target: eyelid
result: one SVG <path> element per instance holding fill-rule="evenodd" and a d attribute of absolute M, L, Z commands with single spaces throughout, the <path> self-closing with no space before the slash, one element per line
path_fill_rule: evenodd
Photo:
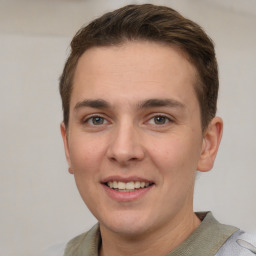
<path fill-rule="evenodd" d="M 93 113 L 95 114 L 90 114 L 83 118 L 82 119 L 81 121 L 83 125 L 84 124 L 88 123 L 89 120 L 96 117 L 102 118 L 109 123 L 109 121 L 110 123 L 109 118 L 107 118 L 105 114 L 99 113 Z M 103 123 L 102 125 L 104 125 Z"/>
<path fill-rule="evenodd" d="M 151 125 L 160 126 L 164 126 L 168 124 L 169 123 L 170 123 L 174 122 L 174 118 L 171 116 L 167 114 L 159 113 L 153 113 L 152 115 L 151 113 L 147 119 L 146 123 L 149 123 L 149 121 L 156 117 L 163 117 L 167 119 L 168 121 L 167 123 L 160 125 L 161 124 L 156 125 L 158 124 L 153 124 Z"/>

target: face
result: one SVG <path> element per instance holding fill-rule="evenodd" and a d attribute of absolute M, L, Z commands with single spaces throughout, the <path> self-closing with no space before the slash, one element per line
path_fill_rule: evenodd
<path fill-rule="evenodd" d="M 61 128 L 65 146 L 66 155 L 70 170 L 74 175 L 78 189 L 84 202 L 106 230 L 126 235 L 142 235 L 150 230 L 155 230 L 167 225 L 171 226 L 188 214 L 193 212 L 192 202 L 195 173 L 197 169 L 206 170 L 210 169 L 214 156 L 210 160 L 205 155 L 205 150 L 211 148 L 208 142 L 208 135 L 202 135 L 199 104 L 193 87 L 196 77 L 196 71 L 193 65 L 189 63 L 184 54 L 176 48 L 155 43 L 145 42 L 129 42 L 120 46 L 102 47 L 97 47 L 87 50 L 81 57 L 78 63 L 74 78 L 74 83 L 70 105 L 70 117 L 68 130 L 62 124 Z"/>

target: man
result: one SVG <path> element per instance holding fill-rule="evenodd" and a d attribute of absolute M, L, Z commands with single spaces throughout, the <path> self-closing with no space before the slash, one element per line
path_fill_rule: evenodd
<path fill-rule="evenodd" d="M 63 106 L 64 118 L 61 129 L 69 171 L 75 178 L 78 189 L 84 202 L 99 222 L 90 231 L 71 240 L 66 247 L 65 256 L 148 255 L 205 255 L 254 255 L 255 249 L 244 237 L 247 235 L 235 227 L 219 224 L 210 213 L 193 213 L 193 194 L 196 171 L 205 172 L 212 168 L 221 138 L 223 124 L 221 118 L 215 116 L 218 91 L 218 72 L 213 43 L 200 27 L 170 8 L 147 5 L 130 5 L 104 15 L 83 28 L 76 34 L 71 43 L 71 52 L 60 79 L 60 90 Z"/>

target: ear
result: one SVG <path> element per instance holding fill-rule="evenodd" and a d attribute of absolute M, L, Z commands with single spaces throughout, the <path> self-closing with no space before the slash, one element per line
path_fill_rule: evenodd
<path fill-rule="evenodd" d="M 68 138 L 67 129 L 64 123 L 62 122 L 60 126 L 61 133 L 64 145 L 66 159 L 69 166 L 69 169 L 68 169 L 71 174 L 73 174 L 73 171 L 71 167 L 70 155 L 69 148 Z"/>
<path fill-rule="evenodd" d="M 215 160 L 220 143 L 222 135 L 223 129 L 223 123 L 222 119 L 218 117 L 214 117 L 206 129 L 204 133 L 201 153 L 197 168 L 198 171 L 205 172 L 211 170 L 214 164 L 214 160 Z"/>

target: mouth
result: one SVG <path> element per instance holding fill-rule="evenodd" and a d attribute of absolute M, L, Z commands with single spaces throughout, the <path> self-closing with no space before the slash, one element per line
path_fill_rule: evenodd
<path fill-rule="evenodd" d="M 104 185 L 105 185 L 111 189 L 116 190 L 114 191 L 125 192 L 132 192 L 144 189 L 149 187 L 153 185 L 154 183 L 143 181 L 131 181 L 125 182 L 113 180 L 114 181 L 109 181 L 104 183 Z"/>

